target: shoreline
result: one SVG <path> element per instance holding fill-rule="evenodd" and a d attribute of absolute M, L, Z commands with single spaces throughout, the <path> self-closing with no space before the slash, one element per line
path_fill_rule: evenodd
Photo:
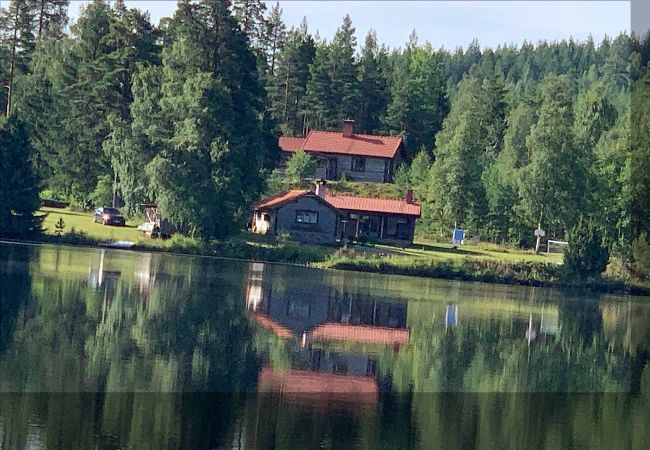
<path fill-rule="evenodd" d="M 183 256 L 196 256 L 252 262 L 259 262 L 335 270 L 458 281 L 478 282 L 490 284 L 541 287 L 559 289 L 586 289 L 595 293 L 634 296 L 650 296 L 650 287 L 613 279 L 604 278 L 584 280 L 570 280 L 562 279 L 561 271 L 557 265 L 551 263 L 486 261 L 468 258 L 460 261 L 443 260 L 439 261 L 413 258 L 407 265 L 384 258 L 377 257 L 371 258 L 355 255 L 338 256 L 331 254 L 326 257 L 312 254 L 293 242 L 278 248 L 270 248 L 232 242 L 218 243 L 206 243 L 202 246 L 160 245 L 145 245 L 138 243 L 130 248 L 117 248 L 95 239 L 77 235 L 70 239 L 65 237 L 51 236 L 33 240 L 0 239 L 0 243 L 24 245 L 47 245 L 116 250 L 134 252 L 164 253 Z"/>

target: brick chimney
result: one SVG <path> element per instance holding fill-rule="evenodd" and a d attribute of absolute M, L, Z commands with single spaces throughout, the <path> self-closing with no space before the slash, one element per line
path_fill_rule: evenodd
<path fill-rule="evenodd" d="M 406 201 L 408 204 L 412 204 L 413 202 L 413 191 L 412 189 L 408 189 L 406 193 Z"/>
<path fill-rule="evenodd" d="M 354 125 L 355 121 L 351 119 L 344 119 L 342 123 L 342 133 L 344 137 L 352 137 L 354 133 L 353 128 L 354 130 Z"/>
<path fill-rule="evenodd" d="M 315 191 L 316 195 L 324 199 L 326 195 L 326 180 L 322 179 L 316 182 L 316 189 Z"/>

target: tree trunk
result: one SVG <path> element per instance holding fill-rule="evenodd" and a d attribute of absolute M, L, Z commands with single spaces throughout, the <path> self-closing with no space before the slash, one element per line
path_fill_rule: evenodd
<path fill-rule="evenodd" d="M 7 102 L 6 117 L 9 117 L 11 109 L 13 92 L 13 83 L 15 67 L 16 54 L 16 50 L 18 34 L 18 30 L 19 8 L 16 7 L 14 22 L 14 30 L 12 42 L 12 48 L 10 62 L 10 67 L 8 83 L 8 95 Z"/>
<path fill-rule="evenodd" d="M 43 27 L 44 23 L 44 16 L 45 6 L 46 0 L 40 0 L 40 6 L 39 23 L 38 38 L 40 39 L 42 36 Z"/>

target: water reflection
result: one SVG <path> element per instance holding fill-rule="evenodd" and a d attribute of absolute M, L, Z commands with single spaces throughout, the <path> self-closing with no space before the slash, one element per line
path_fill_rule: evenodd
<path fill-rule="evenodd" d="M 646 424 L 650 414 L 650 327 L 650 303 L 626 299 L 565 294 L 557 291 L 318 271 L 284 266 L 155 254 L 8 245 L 0 247 L 0 449 L 31 448 L 368 448 L 430 448 L 444 441 L 446 448 L 598 447 L 641 448 L 650 437 Z"/>

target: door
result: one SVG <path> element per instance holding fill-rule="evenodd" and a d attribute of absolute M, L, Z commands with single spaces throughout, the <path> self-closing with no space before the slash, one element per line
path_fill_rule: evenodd
<path fill-rule="evenodd" d="M 335 180 L 338 178 L 337 159 L 338 158 L 331 158 L 333 159 L 329 159 L 328 164 L 327 179 L 331 180 Z"/>

